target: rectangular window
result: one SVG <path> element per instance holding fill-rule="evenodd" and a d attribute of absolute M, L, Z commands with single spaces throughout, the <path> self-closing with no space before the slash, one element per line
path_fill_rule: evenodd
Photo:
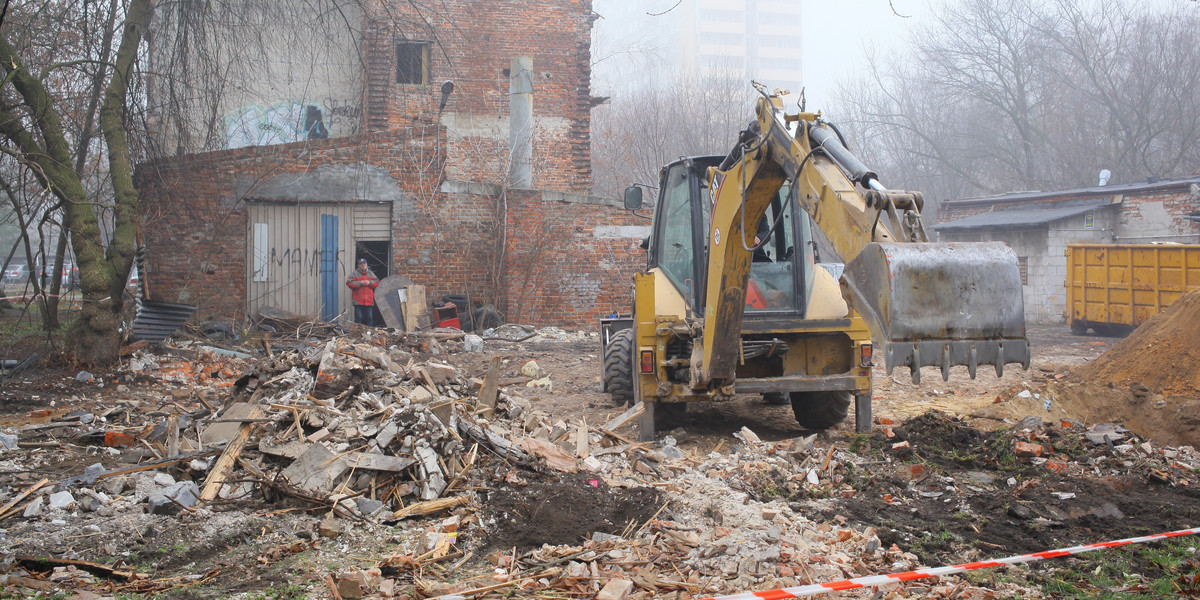
<path fill-rule="evenodd" d="M 1028 285 L 1028 257 L 1018 257 L 1018 262 L 1021 281 L 1022 285 Z"/>
<path fill-rule="evenodd" d="M 269 232 L 267 223 L 254 223 L 253 230 L 253 275 L 252 280 L 255 282 L 268 282 Z"/>
<path fill-rule="evenodd" d="M 396 82 L 400 84 L 409 84 L 428 85 L 430 79 L 429 74 L 430 42 L 401 41 L 396 44 L 397 67 L 396 74 Z"/>

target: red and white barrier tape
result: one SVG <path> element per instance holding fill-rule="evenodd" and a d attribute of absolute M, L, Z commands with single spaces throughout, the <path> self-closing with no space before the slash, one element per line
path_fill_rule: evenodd
<path fill-rule="evenodd" d="M 955 574 L 967 571 L 1030 562 L 1122 546 L 1196 534 L 1200 533 L 1200 527 L 1141 537 L 1071 547 L 1022 555 L 987 561 L 974 562 L 951 566 L 916 570 L 900 573 L 864 577 L 828 583 L 816 584 L 758 592 L 749 592 L 702 599 L 707 600 L 777 600 L 807 597 L 830 592 L 878 586 L 889 583 L 908 581 L 931 577 Z"/>

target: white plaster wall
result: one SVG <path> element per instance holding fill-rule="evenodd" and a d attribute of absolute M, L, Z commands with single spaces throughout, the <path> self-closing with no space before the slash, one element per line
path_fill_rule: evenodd
<path fill-rule="evenodd" d="M 164 105 L 150 108 L 160 115 L 155 125 L 161 140 L 168 149 L 185 144 L 184 152 L 295 142 L 310 138 L 306 118 L 310 107 L 316 107 L 328 138 L 357 134 L 361 127 L 364 68 L 358 54 L 362 16 L 357 3 L 344 0 L 274 0 L 269 3 L 236 5 L 236 9 L 212 11 L 213 29 L 230 31 L 229 37 L 193 50 L 191 73 L 202 73 L 216 68 L 223 85 L 214 92 L 213 83 L 197 76 L 194 81 L 178 83 L 177 95 L 188 97 L 193 111 L 186 116 L 182 126 L 186 132 L 181 134 L 178 121 L 167 117 L 175 108 L 167 94 L 166 82 L 157 82 L 150 99 Z M 169 19 L 155 20 L 159 28 L 150 40 L 164 47 L 150 51 L 151 62 L 173 58 L 167 55 L 174 32 Z"/>

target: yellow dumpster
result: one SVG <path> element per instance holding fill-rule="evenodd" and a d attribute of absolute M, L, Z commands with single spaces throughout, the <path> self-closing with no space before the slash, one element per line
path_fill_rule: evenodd
<path fill-rule="evenodd" d="M 1200 245 L 1164 244 L 1070 244 L 1067 249 L 1066 314 L 1072 333 L 1083 334 L 1090 328 L 1100 335 L 1116 335 L 1126 333 L 1165 309 L 1187 291 L 1200 287 Z"/>

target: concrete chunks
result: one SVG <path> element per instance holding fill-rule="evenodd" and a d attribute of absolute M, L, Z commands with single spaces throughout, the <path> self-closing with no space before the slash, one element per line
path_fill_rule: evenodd
<path fill-rule="evenodd" d="M 317 492 L 329 492 L 333 490 L 341 477 L 350 469 L 350 465 L 335 455 L 322 444 L 313 444 L 280 474 L 291 484 L 301 489 Z"/>

